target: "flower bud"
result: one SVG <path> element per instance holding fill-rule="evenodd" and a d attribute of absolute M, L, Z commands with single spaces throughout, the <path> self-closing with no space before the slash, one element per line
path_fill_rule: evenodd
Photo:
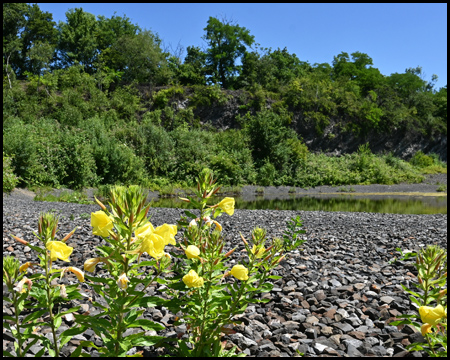
<path fill-rule="evenodd" d="M 224 256 L 224 258 L 226 258 L 232 254 L 236 249 L 237 248 L 233 248 L 233 249 L 227 252 Z"/>
<path fill-rule="evenodd" d="M 103 211 L 107 210 L 105 205 L 99 200 L 95 197 L 94 198 L 97 203 L 101 208 Z"/>
<path fill-rule="evenodd" d="M 28 242 L 20 238 L 13 235 L 11 235 L 15 240 L 23 244 L 23 245 L 27 245 L 28 243 Z"/>
<path fill-rule="evenodd" d="M 245 245 L 248 246 L 248 243 L 245 239 L 241 233 L 240 235 Z"/>
<path fill-rule="evenodd" d="M 74 233 L 76 231 L 77 227 L 74 229 L 61 240 L 62 242 L 66 242 Z"/>

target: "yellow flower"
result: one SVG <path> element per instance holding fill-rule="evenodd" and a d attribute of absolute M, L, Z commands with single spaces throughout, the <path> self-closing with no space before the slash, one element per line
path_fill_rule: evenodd
<path fill-rule="evenodd" d="M 204 279 L 197 274 L 194 270 L 190 270 L 188 274 L 183 277 L 182 279 L 186 286 L 190 288 L 201 287 L 202 287 L 204 283 Z"/>
<path fill-rule="evenodd" d="M 440 322 L 441 318 L 446 317 L 446 313 L 444 307 L 441 305 L 439 305 L 434 308 L 426 306 L 421 306 L 419 309 L 419 313 L 421 317 L 421 319 L 423 323 L 427 323 L 431 325 L 436 325 Z"/>
<path fill-rule="evenodd" d="M 432 325 L 427 323 L 426 323 L 421 326 L 421 332 L 424 337 L 427 333 L 432 333 L 431 329 Z"/>
<path fill-rule="evenodd" d="M 234 277 L 240 280 L 248 280 L 248 269 L 246 268 L 242 265 L 235 265 L 230 272 Z"/>
<path fill-rule="evenodd" d="M 234 208 L 235 202 L 234 198 L 226 197 L 218 204 L 219 209 L 220 208 L 230 216 L 234 214 Z"/>
<path fill-rule="evenodd" d="M 188 259 L 196 258 L 200 257 L 198 256 L 200 253 L 200 249 L 196 246 L 194 245 L 190 245 L 186 248 L 185 252 Z"/>
<path fill-rule="evenodd" d="M 108 230 L 112 230 L 113 228 L 113 224 L 110 217 L 103 211 L 99 210 L 99 211 L 92 213 L 91 214 L 91 225 L 93 228 L 93 234 L 105 237 L 109 236 L 109 234 Z"/>
<path fill-rule="evenodd" d="M 54 261 L 58 259 L 68 262 L 69 261 L 69 257 L 72 253 L 73 252 L 73 248 L 68 246 L 64 243 L 60 241 L 48 241 L 46 245 L 46 247 L 50 252 L 50 256 L 52 261 Z"/>
<path fill-rule="evenodd" d="M 91 258 L 85 261 L 84 265 L 84 269 L 85 271 L 94 272 L 95 268 L 96 265 L 100 262 L 101 258 L 97 257 L 98 258 Z"/>
<path fill-rule="evenodd" d="M 26 262 L 26 263 L 20 266 L 19 271 L 22 272 L 26 272 L 29 267 L 30 267 L 31 263 L 32 262 Z"/>
<path fill-rule="evenodd" d="M 155 234 L 150 234 L 149 236 L 145 238 L 141 244 L 139 251 L 141 254 L 145 252 L 146 252 L 151 256 L 156 259 L 160 259 L 161 257 L 165 255 L 164 249 L 165 245 L 164 239 L 160 236 Z"/>
<path fill-rule="evenodd" d="M 177 232 L 177 229 L 176 225 L 172 225 L 164 224 L 160 226 L 155 229 L 150 222 L 146 224 L 135 230 L 135 235 L 138 239 L 143 238 L 143 240 L 139 249 L 139 253 L 147 252 L 151 256 L 156 259 L 160 259 L 164 254 L 165 256 L 164 247 L 169 244 L 175 245 L 176 244 L 174 236 Z"/>
<path fill-rule="evenodd" d="M 265 250 L 264 246 L 263 248 L 262 246 L 257 252 L 256 249 L 256 245 L 254 245 L 251 251 L 253 255 L 254 253 L 256 258 L 259 258 L 263 257 Z"/>
<path fill-rule="evenodd" d="M 155 234 L 163 238 L 165 245 L 171 244 L 176 245 L 174 236 L 176 235 L 177 231 L 177 225 L 172 225 L 164 224 L 160 226 L 155 229 L 152 224 L 149 222 L 135 230 L 135 234 L 137 238 L 144 238 L 148 237 L 153 234 Z"/>
<path fill-rule="evenodd" d="M 84 272 L 79 269 L 75 267 L 71 267 L 71 266 L 67 268 L 66 271 L 70 271 L 74 273 L 79 281 L 82 282 L 84 282 Z"/>
<path fill-rule="evenodd" d="M 165 245 L 172 244 L 172 245 L 176 245 L 175 239 L 174 236 L 176 235 L 177 231 L 177 226 L 175 225 L 164 224 L 154 229 L 154 233 L 160 236 L 164 239 Z"/>
<path fill-rule="evenodd" d="M 125 290 L 128 286 L 129 279 L 127 277 L 125 273 L 124 273 L 120 276 L 119 277 L 117 281 L 117 284 L 120 289 Z"/>

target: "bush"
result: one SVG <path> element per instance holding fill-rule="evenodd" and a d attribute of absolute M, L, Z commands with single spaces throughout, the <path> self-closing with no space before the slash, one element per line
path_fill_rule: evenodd
<path fill-rule="evenodd" d="M 418 150 L 410 160 L 410 163 L 417 167 L 424 168 L 430 166 L 434 164 L 434 161 L 432 157 L 424 154 L 421 150 Z"/>
<path fill-rule="evenodd" d="M 19 182 L 19 178 L 14 174 L 14 170 L 11 165 L 11 162 L 13 157 L 9 157 L 4 154 L 6 153 L 3 153 L 3 192 L 10 193 L 16 186 Z"/>

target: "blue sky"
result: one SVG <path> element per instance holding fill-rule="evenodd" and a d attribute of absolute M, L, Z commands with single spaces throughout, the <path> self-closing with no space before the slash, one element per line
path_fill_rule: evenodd
<path fill-rule="evenodd" d="M 120 16 L 126 15 L 133 23 L 158 34 L 167 48 L 175 50 L 178 45 L 206 47 L 206 43 L 202 39 L 205 33 L 204 29 L 210 16 L 220 19 L 224 17 L 249 30 L 261 46 L 274 49 L 286 47 L 289 53 L 294 53 L 302 60 L 311 63 L 332 63 L 334 57 L 343 51 L 349 54 L 358 51 L 368 54 L 373 60 L 373 66 L 379 69 L 384 76 L 397 72 L 402 74 L 406 68 L 421 66 L 425 75 L 425 80 L 430 81 L 432 74 L 438 75 L 437 89 L 447 84 L 447 4 L 440 3 L 404 4 L 288 4 L 196 3 L 166 3 L 162 4 L 122 3 L 101 4 L 91 3 L 38 3 L 40 8 L 53 14 L 53 19 L 58 22 L 66 20 L 65 14 L 68 9 L 82 7 L 84 11 L 97 15 L 103 15 L 109 18 L 116 12 Z"/>

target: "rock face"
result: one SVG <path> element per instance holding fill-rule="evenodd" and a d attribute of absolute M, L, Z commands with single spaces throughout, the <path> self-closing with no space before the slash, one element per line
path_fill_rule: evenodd
<path fill-rule="evenodd" d="M 365 136 L 357 136 L 350 132 L 341 132 L 341 126 L 344 121 L 339 118 L 329 118 L 329 124 L 324 129 L 323 134 L 319 135 L 315 129 L 315 124 L 304 121 L 301 116 L 302 110 L 293 112 L 292 126 L 307 145 L 311 152 L 322 152 L 338 156 L 357 151 L 359 146 L 368 142 L 373 153 L 386 153 L 391 152 L 397 157 L 408 160 L 420 149 L 426 154 L 437 153 L 443 161 L 447 161 L 447 134 L 442 134 L 429 138 L 418 132 L 399 129 L 392 131 L 378 133 L 374 132 L 370 133 Z M 194 119 L 200 119 L 200 124 L 210 126 L 219 130 L 236 129 L 241 128 L 235 118 L 239 115 L 245 115 L 249 110 L 253 115 L 257 110 L 250 104 L 252 95 L 243 90 L 222 90 L 221 100 L 208 100 L 209 104 L 193 104 L 191 98 L 194 93 L 192 88 L 184 88 L 184 95 L 179 94 L 168 102 L 175 112 L 193 106 Z M 169 88 L 165 87 L 151 88 L 140 83 L 139 90 L 143 98 L 150 98 L 147 94 Z M 266 108 L 271 108 L 274 101 L 266 98 Z"/>

